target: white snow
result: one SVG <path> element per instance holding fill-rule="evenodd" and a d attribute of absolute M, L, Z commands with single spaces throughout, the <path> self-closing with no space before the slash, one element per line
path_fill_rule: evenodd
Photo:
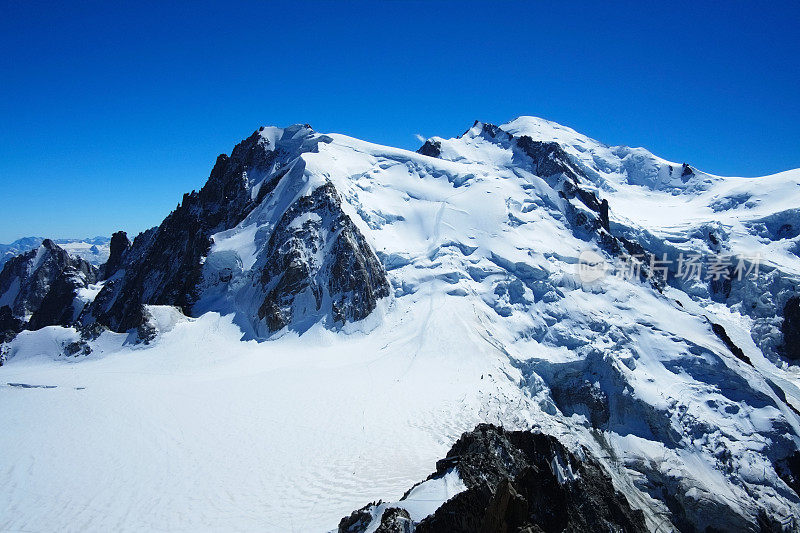
<path fill-rule="evenodd" d="M 291 333 L 269 343 L 244 342 L 232 319 L 211 313 L 172 324 L 150 347 L 123 345 L 126 335 L 106 334 L 97 343 L 115 348 L 80 359 L 52 360 L 66 341 L 78 338 L 74 331 L 56 327 L 45 341 L 41 332 L 24 332 L 12 343 L 10 359 L 0 371 L 2 475 L 0 479 L 0 509 L 15 509 L 1 514 L 0 529 L 44 531 L 67 526 L 76 530 L 135 530 L 320 531 L 334 528 L 340 518 L 377 497 L 399 498 L 407 488 L 427 476 L 455 438 L 482 420 L 514 426 L 530 415 L 516 385 L 506 379 L 489 379 L 500 367 L 515 373 L 496 349 L 481 342 L 467 321 L 473 312 L 468 304 L 445 316 L 416 314 L 411 300 L 388 312 L 392 320 L 375 325 L 371 331 L 336 334 L 317 327 L 299 338 Z M 425 305 L 440 309 L 446 296 L 420 296 Z M 57 386 L 53 389 L 24 389 L 8 386 L 6 382 Z"/>
<path fill-rule="evenodd" d="M 380 503 L 369 508 L 372 519 L 364 533 L 374 533 L 380 525 L 384 512 L 390 508 L 401 508 L 407 511 L 411 520 L 418 522 L 432 514 L 445 502 L 454 496 L 468 489 L 455 470 L 451 469 L 440 477 L 427 480 L 413 487 L 405 498 L 395 502 Z"/>
<path fill-rule="evenodd" d="M 100 283 L 96 284 L 89 284 L 87 287 L 79 288 L 77 292 L 77 298 L 85 303 L 92 302 L 102 289 L 104 283 Z"/>

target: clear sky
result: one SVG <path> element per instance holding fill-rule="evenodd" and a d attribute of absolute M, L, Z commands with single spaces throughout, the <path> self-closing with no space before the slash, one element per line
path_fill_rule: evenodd
<path fill-rule="evenodd" d="M 120 228 L 134 234 L 158 223 L 179 201 L 183 193 L 202 186 L 216 158 L 261 125 L 311 124 L 317 131 L 342 133 L 380 143 L 413 149 L 421 145 L 414 135 L 453 137 L 463 132 L 476 119 L 500 124 L 524 113 L 554 120 L 607 143 L 642 146 L 667 159 L 691 164 L 714 174 L 754 176 L 800 167 L 800 9 L 797 2 L 746 3 L 742 2 L 677 3 L 491 2 L 476 3 L 422 2 L 125 2 L 43 2 L 3 0 L 0 21 L 0 243 L 28 235 L 59 237 L 106 235 Z"/>

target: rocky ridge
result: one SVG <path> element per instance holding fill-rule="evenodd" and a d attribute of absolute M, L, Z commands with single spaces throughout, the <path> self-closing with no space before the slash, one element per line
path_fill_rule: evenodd
<path fill-rule="evenodd" d="M 108 280 L 83 319 L 87 323 L 96 321 L 116 331 L 124 331 L 142 326 L 147 321 L 143 305 L 168 305 L 178 307 L 189 317 L 195 313 L 194 305 L 211 294 L 227 291 L 233 286 L 245 293 L 230 304 L 259 336 L 268 335 L 289 325 L 316 321 L 320 315 L 328 315 L 332 325 L 362 319 L 374 309 L 378 299 L 389 294 L 383 267 L 341 207 L 341 199 L 329 183 L 301 192 L 296 188 L 304 182 L 302 153 L 315 151 L 326 138 L 316 134 L 306 125 L 298 125 L 282 130 L 262 128 L 234 148 L 230 156 L 220 155 L 206 184 L 199 191 L 184 195 L 183 201 L 160 225 L 138 236 L 129 247 L 118 243 L 120 251 L 112 249 L 113 268 L 108 266 Z M 225 254 L 213 255 L 214 235 L 232 230 L 249 217 L 256 218 L 276 203 L 269 230 L 258 235 L 255 265 L 245 272 L 238 258 L 228 265 Z M 223 310 L 203 303 L 200 311 Z"/>

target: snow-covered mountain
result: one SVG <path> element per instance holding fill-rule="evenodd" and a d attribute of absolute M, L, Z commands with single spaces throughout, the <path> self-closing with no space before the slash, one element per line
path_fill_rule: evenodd
<path fill-rule="evenodd" d="M 72 255 L 84 259 L 95 266 L 99 266 L 108 260 L 110 238 L 100 236 L 89 239 L 51 239 L 51 241 L 58 245 Z M 0 244 L 0 269 L 10 259 L 20 254 L 39 247 L 46 238 L 40 237 L 23 237 L 9 244 Z"/>
<path fill-rule="evenodd" d="M 384 517 L 397 527 L 452 528 L 454 523 L 425 519 L 449 498 L 464 493 L 458 501 L 522 501 L 533 506 L 527 469 L 551 463 L 549 483 L 575 483 L 563 469 L 601 469 L 625 501 L 603 501 L 621 522 L 601 513 L 592 518 L 616 525 L 643 523 L 649 530 L 797 530 L 800 505 L 800 312 L 800 169 L 760 178 L 724 178 L 659 158 L 641 148 L 610 147 L 545 119 L 522 117 L 500 126 L 477 122 L 458 139 L 431 138 L 415 153 L 334 134 L 317 134 L 308 125 L 260 129 L 218 160 L 205 186 L 191 194 L 159 225 L 129 241 L 116 233 L 109 255 L 72 326 L 54 320 L 38 331 L 23 330 L 24 312 L 10 307 L 4 313 L 16 337 L 2 345 L 3 448 L 2 508 L 0 528 L 41 530 L 68 523 L 80 529 L 330 530 L 340 522 L 351 531 L 376 531 Z M 485 490 L 454 462 L 414 490 L 461 434 L 484 422 L 554 436 L 573 456 L 567 457 L 554 443 L 533 454 L 524 436 L 479 448 L 476 457 L 504 450 L 520 460 L 501 469 L 486 459 L 494 480 Z M 594 523 L 576 510 L 585 496 L 568 487 L 559 497 L 575 504 L 572 525 Z M 22 287 L 30 277 L 5 267 L 2 275 Z M 603 492 L 604 482 L 592 473 L 591 491 Z M 363 507 L 378 498 L 394 503 Z"/>
<path fill-rule="evenodd" d="M 186 314 L 201 314 L 206 311 L 234 312 L 243 331 L 261 338 L 287 327 L 304 328 L 321 319 L 333 324 L 363 319 L 375 308 L 377 299 L 390 294 L 385 271 L 354 221 L 343 210 L 342 200 L 333 183 L 322 176 L 306 173 L 303 155 L 318 152 L 320 143 L 331 143 L 330 137 L 316 135 L 308 126 L 295 126 L 285 129 L 263 128 L 235 147 L 230 157 L 220 155 L 207 183 L 200 191 L 185 195 L 182 203 L 161 225 L 136 237 L 117 275 L 111 278 L 99 295 L 87 320 L 97 320 L 120 332 L 142 325 L 146 320 L 142 304 L 179 305 Z"/>

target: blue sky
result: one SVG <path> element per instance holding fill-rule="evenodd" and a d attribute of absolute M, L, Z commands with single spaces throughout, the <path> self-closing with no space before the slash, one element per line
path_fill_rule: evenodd
<path fill-rule="evenodd" d="M 343 133 L 380 143 L 414 149 L 420 146 L 414 135 L 456 137 L 477 119 L 500 124 L 522 114 L 541 116 L 565 124 L 609 144 L 643 146 L 665 158 L 724 175 L 759 175 L 800 167 L 800 48 L 798 3 L 671 3 L 493 2 L 474 3 L 424 2 L 207 2 L 126 3 L 121 7 L 109 2 L 42 3 L 5 0 L 0 31 L 0 243 L 27 235 L 66 237 L 106 234 L 121 228 L 133 234 L 159 223 L 187 191 L 203 185 L 216 158 L 261 125 L 311 124 L 318 131 Z"/>

